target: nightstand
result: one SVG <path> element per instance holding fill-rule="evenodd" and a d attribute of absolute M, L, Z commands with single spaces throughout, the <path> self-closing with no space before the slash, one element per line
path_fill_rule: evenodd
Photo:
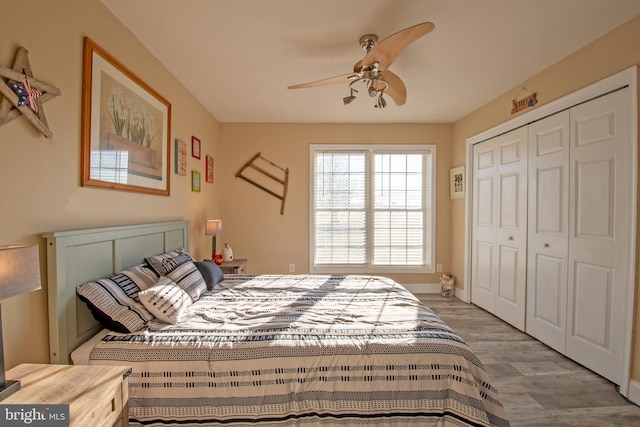
<path fill-rule="evenodd" d="M 69 426 L 102 426 L 106 427 L 117 426 L 121 427 L 128 426 L 128 376 L 132 370 L 128 367 L 118 366 L 95 366 L 36 364 L 22 364 L 6 372 L 7 379 L 20 380 L 22 388 L 1 402 L 3 404 L 32 404 L 36 405 L 51 404 L 69 404 Z"/>
<path fill-rule="evenodd" d="M 246 267 L 247 259 L 235 259 L 231 261 L 224 261 L 219 266 L 223 274 L 246 274 Z"/>

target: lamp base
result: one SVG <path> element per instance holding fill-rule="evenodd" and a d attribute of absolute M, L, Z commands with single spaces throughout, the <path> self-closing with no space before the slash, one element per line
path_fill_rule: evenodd
<path fill-rule="evenodd" d="M 20 389 L 20 381 L 8 380 L 6 380 L 5 385 L 1 387 L 0 388 L 0 401 L 4 400 L 6 398 L 16 392 Z"/>

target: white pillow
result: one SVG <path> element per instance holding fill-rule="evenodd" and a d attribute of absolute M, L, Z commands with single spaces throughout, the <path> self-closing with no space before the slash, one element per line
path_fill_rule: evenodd
<path fill-rule="evenodd" d="M 138 293 L 138 297 L 147 310 L 156 318 L 164 323 L 174 324 L 182 319 L 184 312 L 192 303 L 192 299 L 183 289 L 170 279 L 166 277 L 161 277 L 157 284 L 148 289 Z"/>

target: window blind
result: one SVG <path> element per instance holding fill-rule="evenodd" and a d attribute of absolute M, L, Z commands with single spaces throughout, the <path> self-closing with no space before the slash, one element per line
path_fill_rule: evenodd
<path fill-rule="evenodd" d="M 408 267 L 431 269 L 433 262 L 432 216 L 433 208 L 433 148 L 429 146 L 332 146 L 328 149 L 323 146 L 312 146 L 312 178 L 313 200 L 311 212 L 312 218 L 312 268 L 341 267 L 347 270 L 354 268 L 363 271 L 381 270 Z"/>

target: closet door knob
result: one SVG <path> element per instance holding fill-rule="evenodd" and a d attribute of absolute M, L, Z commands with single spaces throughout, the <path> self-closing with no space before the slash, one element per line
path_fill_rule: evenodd
<path fill-rule="evenodd" d="M 549 248 L 550 246 L 550 244 L 549 243 L 545 243 L 542 245 L 546 248 Z"/>
<path fill-rule="evenodd" d="M 514 239 L 514 237 L 512 236 L 508 236 L 508 240 L 513 241 Z"/>

